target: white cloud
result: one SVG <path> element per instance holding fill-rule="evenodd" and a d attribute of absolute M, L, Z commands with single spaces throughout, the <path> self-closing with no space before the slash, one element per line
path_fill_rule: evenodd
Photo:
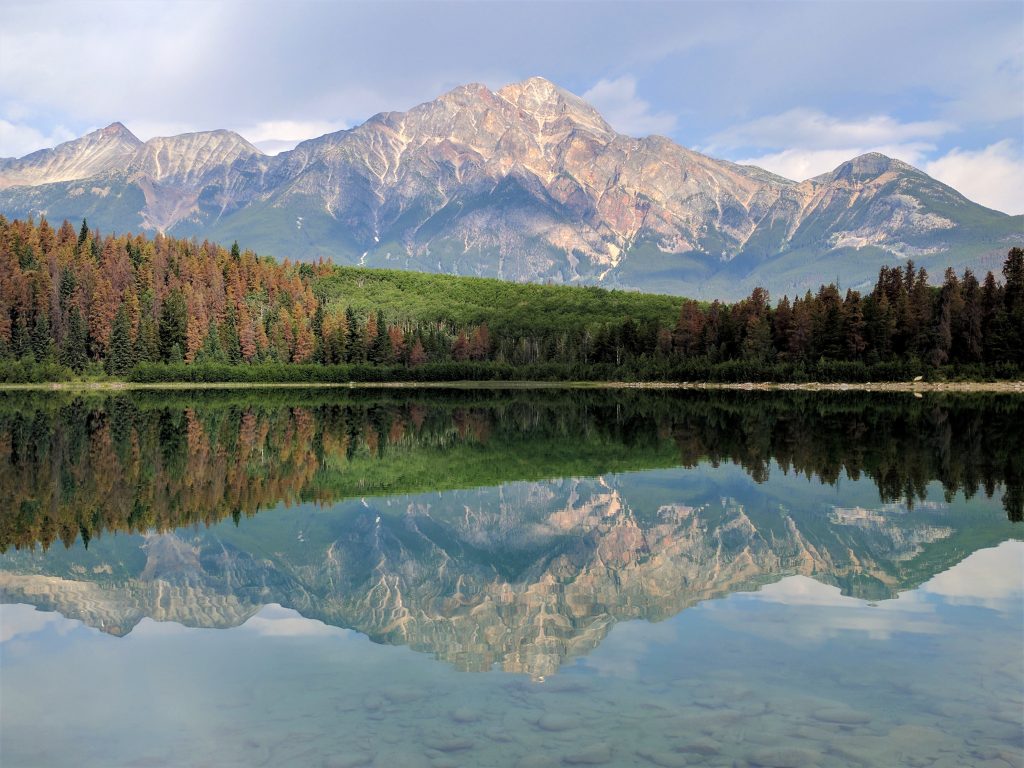
<path fill-rule="evenodd" d="M 256 614 L 241 625 L 241 629 L 263 636 L 282 637 L 307 637 L 318 636 L 357 637 L 354 631 L 326 624 L 320 621 L 306 618 L 293 609 L 288 609 L 276 603 L 266 605 Z"/>
<path fill-rule="evenodd" d="M 934 148 L 933 145 L 910 143 L 901 145 L 880 145 L 854 146 L 836 149 L 790 149 L 739 159 L 736 162 L 760 167 L 787 178 L 800 181 L 831 171 L 844 162 L 868 152 L 878 152 L 918 167 L 922 165 L 925 155 Z"/>
<path fill-rule="evenodd" d="M 710 142 L 710 148 L 760 147 L 765 148 L 797 147 L 807 150 L 824 150 L 840 147 L 856 147 L 888 145 L 918 144 L 936 139 L 955 129 L 954 125 L 941 121 L 924 121 L 902 122 L 884 114 L 872 115 L 857 119 L 841 119 L 815 109 L 797 108 L 776 115 L 766 116 L 729 128 L 714 135 Z"/>
<path fill-rule="evenodd" d="M 929 175 L 953 187 L 970 199 L 988 207 L 1012 214 L 1024 213 L 1024 154 L 1020 146 L 1009 140 L 1003 140 L 979 150 L 963 150 L 956 148 L 941 157 L 926 163 L 923 168 Z"/>
<path fill-rule="evenodd" d="M 268 154 L 274 154 L 294 148 L 299 142 L 341 130 L 347 127 L 345 123 L 316 120 L 276 120 L 261 122 L 255 125 L 239 129 L 239 133 L 256 146 Z"/>
<path fill-rule="evenodd" d="M 48 628 L 52 625 L 69 622 L 58 613 L 41 611 L 32 606 L 24 604 L 7 604 L 0 606 L 0 642 L 6 642 L 16 637 L 34 634 Z"/>
<path fill-rule="evenodd" d="M 57 126 L 46 134 L 30 126 L 13 122 L 0 118 L 0 157 L 20 157 L 40 149 L 49 148 L 66 141 L 75 138 L 74 134 L 62 126 Z"/>
<path fill-rule="evenodd" d="M 842 595 L 838 587 L 820 583 L 806 576 L 794 575 L 763 587 L 755 593 L 740 593 L 722 601 L 715 601 L 702 604 L 719 622 L 755 635 L 793 643 L 804 641 L 822 641 L 852 632 L 866 634 L 870 639 L 885 640 L 896 633 L 941 634 L 945 628 L 932 606 L 918 601 L 905 599 L 906 595 L 874 605 L 863 599 Z M 750 603 L 775 605 L 768 614 L 759 614 L 756 621 L 750 621 Z"/>
<path fill-rule="evenodd" d="M 954 604 L 977 605 L 1009 613 L 1019 608 L 1024 594 L 1024 543 L 1017 541 L 1007 541 L 992 549 L 981 550 L 972 554 L 955 567 L 937 575 L 923 585 L 922 591 L 942 597 L 947 603 Z"/>
<path fill-rule="evenodd" d="M 674 127 L 677 120 L 674 116 L 664 113 L 652 113 L 650 104 L 638 96 L 636 92 L 637 83 L 634 77 L 623 76 L 613 80 L 602 79 L 583 94 L 582 98 L 596 108 L 613 128 L 622 133 L 633 136 L 641 136 L 669 133 Z"/>
<path fill-rule="evenodd" d="M 830 171 L 849 159 L 868 152 L 879 152 L 919 167 L 935 149 L 935 141 L 956 129 L 954 125 L 941 121 L 919 121 L 903 122 L 883 113 L 852 119 L 842 119 L 816 109 L 796 108 L 779 114 L 766 116 L 730 127 L 713 135 L 707 145 L 700 149 L 709 154 L 735 157 L 742 152 L 740 163 L 756 165 L 791 179 L 802 180 Z"/>

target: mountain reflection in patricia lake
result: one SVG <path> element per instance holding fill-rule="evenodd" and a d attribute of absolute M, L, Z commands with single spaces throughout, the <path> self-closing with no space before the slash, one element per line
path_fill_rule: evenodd
<path fill-rule="evenodd" d="M 522 390 L 496 391 L 251 391 L 0 394 L 0 702 L 0 763 L 13 766 L 771 766 L 1020 766 L 1024 739 L 1024 524 L 1024 399 L 1019 396 Z"/>

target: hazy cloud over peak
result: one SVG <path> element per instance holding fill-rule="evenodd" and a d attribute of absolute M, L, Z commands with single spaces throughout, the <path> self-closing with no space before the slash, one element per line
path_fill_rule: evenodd
<path fill-rule="evenodd" d="M 613 80 L 602 79 L 581 95 L 601 112 L 610 125 L 619 132 L 633 136 L 644 136 L 652 134 L 667 134 L 675 127 L 676 119 L 673 115 L 662 113 L 652 113 L 651 105 L 637 95 L 637 82 L 632 76 L 622 76 Z"/>

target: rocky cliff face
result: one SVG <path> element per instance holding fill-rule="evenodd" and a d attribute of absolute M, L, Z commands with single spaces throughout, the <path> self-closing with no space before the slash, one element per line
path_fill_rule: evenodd
<path fill-rule="evenodd" d="M 816 261 L 854 282 L 871 279 L 882 262 L 909 256 L 943 265 L 996 263 L 1021 228 L 1021 220 L 980 207 L 906 164 L 876 154 L 856 158 L 828 174 L 796 184 L 760 169 L 714 160 L 660 137 L 633 138 L 616 133 L 591 105 L 540 77 L 492 91 L 481 85 L 465 85 L 404 113 L 380 113 L 358 127 L 311 140 L 275 157 L 266 157 L 236 134 L 221 130 L 140 143 L 118 124 L 52 150 L 0 164 L 0 210 L 8 215 L 87 216 L 96 226 L 121 230 L 147 228 L 243 242 L 262 251 L 295 258 L 333 257 L 338 262 L 529 280 L 593 283 L 707 295 L 728 293 L 753 282 L 771 283 L 779 270 L 794 288 L 817 281 Z M 112 195 L 125 202 L 113 205 L 100 199 Z"/>
<path fill-rule="evenodd" d="M 2 599 L 28 602 L 121 635 L 145 616 L 196 626 L 223 627 L 239 625 L 266 603 L 278 603 L 330 624 L 358 629 L 377 641 L 408 645 L 469 670 L 503 669 L 537 676 L 554 673 L 565 659 L 593 650 L 616 622 L 633 619 L 661 620 L 697 603 L 799 573 L 874 599 L 913 585 L 907 562 L 952 534 L 938 504 L 911 517 L 901 508 L 834 508 L 826 523 L 775 511 L 763 521 L 734 499 L 715 499 L 693 506 L 650 497 L 650 491 L 613 479 L 597 478 L 528 483 L 371 503 L 353 502 L 336 516 L 292 514 L 273 536 L 258 530 L 259 553 L 232 542 L 233 526 L 119 540 L 120 549 L 82 551 L 70 563 L 30 552 L 6 556 L 0 578 Z M 931 556 L 932 567 L 947 568 L 952 562 Z M 642 489 L 643 502 L 630 501 Z"/>

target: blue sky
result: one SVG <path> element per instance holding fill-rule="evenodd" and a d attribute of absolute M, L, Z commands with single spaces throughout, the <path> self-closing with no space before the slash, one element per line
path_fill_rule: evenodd
<path fill-rule="evenodd" d="M 714 156 L 753 163 L 798 180 L 820 173 L 863 151 L 878 150 L 912 163 L 983 203 L 1016 214 L 1024 211 L 1024 2 L 790 2 L 344 3 L 310 0 L 232 2 L 117 0 L 5 0 L 0 40 L 0 156 L 19 156 L 120 120 L 141 138 L 222 127 L 236 130 L 267 151 L 279 151 L 302 139 L 357 124 L 378 111 L 407 109 L 461 83 L 481 82 L 493 88 L 539 74 L 592 101 L 619 131 L 635 135 L 657 133 Z"/>

